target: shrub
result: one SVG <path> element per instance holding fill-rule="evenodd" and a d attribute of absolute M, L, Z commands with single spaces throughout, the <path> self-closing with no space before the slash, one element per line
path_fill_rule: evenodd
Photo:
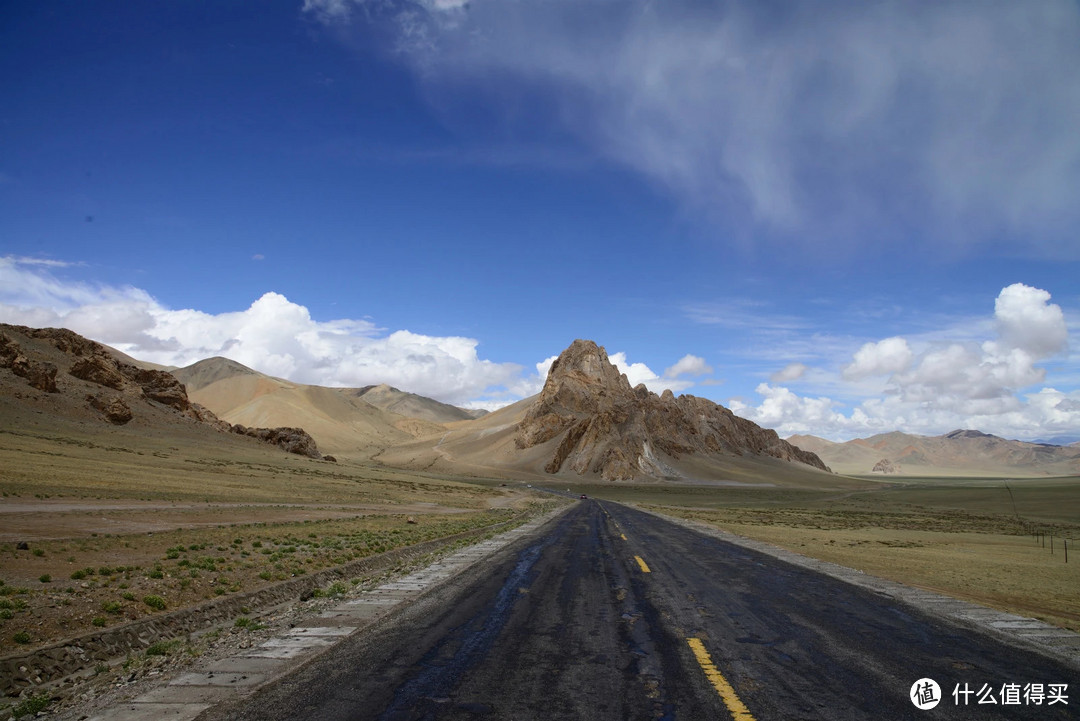
<path fill-rule="evenodd" d="M 175 648 L 179 645 L 180 641 L 178 640 L 173 640 L 169 641 L 159 641 L 152 644 L 145 650 L 145 655 L 150 656 L 165 656 L 170 655 Z"/>
<path fill-rule="evenodd" d="M 47 694 L 32 696 L 23 701 L 10 710 L 13 718 L 18 719 L 24 716 L 35 716 L 40 712 L 45 710 L 51 701 L 51 697 Z"/>
<path fill-rule="evenodd" d="M 119 614 L 122 609 L 122 604 L 117 601 L 111 601 L 103 603 L 102 608 L 106 612 L 114 614 Z"/>
<path fill-rule="evenodd" d="M 165 600 L 161 596 L 153 595 L 146 595 L 143 599 L 144 604 L 156 610 L 164 610 L 167 605 Z"/>
<path fill-rule="evenodd" d="M 52 579 L 50 574 L 41 574 L 43 575 L 39 576 L 39 581 L 42 583 L 49 583 L 53 580 Z"/>
<path fill-rule="evenodd" d="M 106 626 L 107 622 L 105 617 L 97 616 L 92 619 L 92 625 L 98 627 L 102 627 Z"/>
<path fill-rule="evenodd" d="M 20 644 L 29 644 L 31 641 L 31 637 L 29 633 L 25 631 L 21 631 L 16 633 L 12 636 L 13 642 Z"/>
<path fill-rule="evenodd" d="M 70 574 L 70 579 L 75 580 L 80 580 L 85 579 L 87 575 L 84 570 L 76 570 Z"/>

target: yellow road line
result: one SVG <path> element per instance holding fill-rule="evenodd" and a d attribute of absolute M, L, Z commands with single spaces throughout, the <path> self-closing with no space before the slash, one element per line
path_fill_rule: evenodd
<path fill-rule="evenodd" d="M 713 686 L 732 715 L 735 721 L 755 721 L 753 716 L 737 695 L 732 687 L 713 663 L 711 658 L 700 639 L 696 638 L 687 638 L 688 643 L 696 659 L 703 670 L 707 678 Z"/>
<path fill-rule="evenodd" d="M 641 569 L 645 573 L 649 573 L 650 569 L 645 562 L 640 556 L 634 556 Z"/>
<path fill-rule="evenodd" d="M 626 541 L 627 539 L 628 538 L 624 535 L 626 534 L 620 534 L 622 539 L 622 540 Z"/>

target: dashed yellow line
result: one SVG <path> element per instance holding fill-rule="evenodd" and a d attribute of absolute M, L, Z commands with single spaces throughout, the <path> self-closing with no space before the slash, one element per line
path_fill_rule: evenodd
<path fill-rule="evenodd" d="M 650 569 L 643 559 L 639 556 L 635 556 L 635 558 L 643 573 L 650 573 Z"/>
<path fill-rule="evenodd" d="M 625 534 L 620 534 L 622 540 L 626 541 L 627 540 L 628 540 Z"/>
<path fill-rule="evenodd" d="M 696 659 L 703 670 L 707 678 L 713 686 L 732 715 L 735 721 L 755 721 L 754 717 L 738 697 L 733 688 L 713 663 L 711 658 L 700 639 L 696 638 L 687 638 L 688 643 Z"/>

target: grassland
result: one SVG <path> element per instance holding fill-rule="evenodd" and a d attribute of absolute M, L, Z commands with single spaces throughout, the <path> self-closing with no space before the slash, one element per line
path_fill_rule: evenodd
<path fill-rule="evenodd" d="M 534 493 L 357 464 L 317 461 L 242 441 L 207 445 L 198 438 L 81 434 L 66 430 L 0 430 L 0 655 L 20 651 L 81 634 L 274 583 L 397 548 L 507 522 L 521 522 L 542 508 Z"/>
<path fill-rule="evenodd" d="M 690 518 L 820 559 L 852 567 L 871 574 L 1045 621 L 1080 632 L 1080 477 L 1050 479 L 891 478 L 889 483 L 861 491 L 839 493 L 759 488 L 687 486 L 573 485 L 570 491 L 644 506 L 672 515 Z M 1071 555 L 1066 565 L 1063 544 L 1068 539 Z M 1033 528 L 1046 534 L 1045 540 L 1031 536 Z M 1048 545 L 1051 533 L 1055 537 L 1053 555 Z"/>

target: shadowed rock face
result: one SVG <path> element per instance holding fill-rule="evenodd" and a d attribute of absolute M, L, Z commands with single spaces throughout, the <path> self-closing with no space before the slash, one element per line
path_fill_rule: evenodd
<path fill-rule="evenodd" d="M 816 454 L 803 451 L 779 438 L 775 431 L 764 429 L 712 401 L 688 395 L 676 397 L 668 390 L 659 396 L 640 385 L 632 389 L 628 381 L 609 360 L 604 349 L 587 340 L 575 340 L 552 365 L 543 390 L 518 427 L 514 442 L 521 450 L 559 439 L 544 470 L 555 474 L 565 466 L 579 474 L 596 474 L 607 480 L 628 480 L 644 477 L 666 477 L 677 475 L 666 463 L 691 454 L 740 456 L 756 455 L 803 463 L 825 471 L 829 470 Z"/>

